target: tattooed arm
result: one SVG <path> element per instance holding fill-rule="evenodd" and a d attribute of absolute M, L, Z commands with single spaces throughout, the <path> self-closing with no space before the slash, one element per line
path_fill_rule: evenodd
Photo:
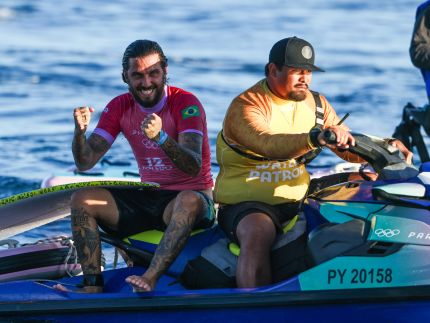
<path fill-rule="evenodd" d="M 202 143 L 203 139 L 201 135 L 196 133 L 187 133 L 179 134 L 178 143 L 169 136 L 164 143 L 160 147 L 166 154 L 176 167 L 185 173 L 193 177 L 197 176 L 201 169 L 202 163 Z"/>
<path fill-rule="evenodd" d="M 76 108 L 74 112 L 75 126 L 74 138 L 72 145 L 72 150 L 76 165 L 79 170 L 82 171 L 90 169 L 99 161 L 110 148 L 109 142 L 101 136 L 96 134 L 91 134 L 87 140 L 86 135 L 86 130 L 90 121 L 91 115 L 94 109 L 86 107 Z"/>
<path fill-rule="evenodd" d="M 192 177 L 197 176 L 201 169 L 202 163 L 202 146 L 203 138 L 200 134 L 189 132 L 179 134 L 177 142 L 169 136 L 160 147 L 178 169 Z M 155 114 L 149 114 L 142 123 L 142 130 L 149 139 L 155 142 L 160 141 L 160 131 L 162 128 L 162 119 Z"/>
<path fill-rule="evenodd" d="M 75 131 L 74 139 L 72 145 L 72 150 L 76 165 L 79 170 L 82 171 L 90 169 L 102 158 L 109 149 L 110 145 L 108 141 L 101 136 L 97 134 L 91 134 L 87 140 L 85 133 L 77 136 Z"/>

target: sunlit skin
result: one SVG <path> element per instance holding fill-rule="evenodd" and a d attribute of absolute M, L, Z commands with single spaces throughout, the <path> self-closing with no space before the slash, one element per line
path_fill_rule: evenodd
<path fill-rule="evenodd" d="M 95 200 L 89 199 L 85 200 L 85 202 L 87 205 L 107 205 L 107 201 L 101 200 Z"/>
<path fill-rule="evenodd" d="M 156 88 L 163 88 L 160 100 L 164 93 L 164 78 L 167 73 L 167 67 L 162 68 L 160 58 L 158 54 L 152 54 L 144 57 L 134 58 L 129 59 L 130 66 L 127 72 L 123 71 L 124 76 L 129 86 L 142 102 L 152 102 L 156 97 Z"/>
<path fill-rule="evenodd" d="M 269 66 L 269 74 L 267 77 L 267 81 L 270 89 L 276 96 L 285 100 L 291 100 L 291 95 L 294 91 L 297 97 L 302 93 L 304 94 L 309 87 L 312 79 L 312 71 L 295 68 L 287 66 L 283 66 L 281 72 L 277 69 L 275 64 L 271 63 Z M 320 144 L 326 146 L 331 149 L 348 149 L 350 145 L 355 146 L 355 141 L 351 134 L 339 126 L 329 126 L 327 129 L 335 133 L 337 138 L 337 144 L 329 144 L 324 141 L 323 136 L 323 132 L 320 133 L 318 137 Z M 413 153 L 406 148 L 401 141 L 396 140 L 389 144 L 397 148 L 404 154 L 407 163 L 412 164 Z M 303 100 L 305 97 L 303 94 Z"/>

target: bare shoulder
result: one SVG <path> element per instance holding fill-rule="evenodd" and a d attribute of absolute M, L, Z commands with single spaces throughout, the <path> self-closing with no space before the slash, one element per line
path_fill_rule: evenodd
<path fill-rule="evenodd" d="M 93 151 L 94 152 L 98 154 L 103 154 L 107 152 L 110 148 L 111 146 L 109 142 L 104 138 L 101 136 L 97 134 L 92 133 L 89 137 L 88 139 L 88 143 L 89 143 Z"/>
<path fill-rule="evenodd" d="M 198 153 L 201 154 L 202 150 L 203 137 L 200 134 L 192 132 L 187 132 L 179 134 L 178 139 L 178 143 L 186 148 Z"/>

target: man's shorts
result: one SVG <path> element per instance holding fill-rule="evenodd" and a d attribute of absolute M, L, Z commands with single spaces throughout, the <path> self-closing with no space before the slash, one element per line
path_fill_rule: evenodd
<path fill-rule="evenodd" d="M 275 205 L 272 205 L 261 202 L 253 201 L 248 202 L 243 202 L 233 205 L 228 205 L 221 207 L 218 211 L 218 223 L 220 228 L 227 236 L 231 240 L 238 245 L 240 244 L 236 234 L 238 224 L 246 216 L 253 213 L 263 213 L 270 217 L 275 225 L 277 234 L 282 234 L 282 223 L 283 223 L 295 217 L 298 213 L 301 202 L 287 203 Z"/>
<path fill-rule="evenodd" d="M 287 203 L 275 205 L 270 205 L 262 202 L 252 201 L 247 202 L 243 202 L 233 205 L 227 205 L 220 208 L 218 212 L 218 223 L 223 232 L 226 234 L 229 239 L 239 245 L 239 242 L 236 233 L 239 222 L 246 216 L 252 213 L 262 213 L 268 215 L 272 220 L 275 225 L 276 229 L 278 235 L 283 233 L 282 223 L 292 219 L 298 212 L 302 201 L 291 203 Z M 307 196 L 327 187 L 347 182 L 351 173 L 338 173 L 311 180 Z"/>
<path fill-rule="evenodd" d="M 167 227 L 163 220 L 163 214 L 166 207 L 182 191 L 167 190 L 151 191 L 147 190 L 123 189 L 107 189 L 113 197 L 119 212 L 118 229 L 114 230 L 104 225 L 98 224 L 106 233 L 113 235 L 121 239 L 149 230 L 154 230 L 165 231 Z M 213 201 L 210 197 L 203 193 L 194 191 L 203 197 L 207 204 L 207 211 L 205 217 L 197 223 L 194 224 L 193 230 L 209 228 L 213 226 L 215 219 L 215 211 Z"/>

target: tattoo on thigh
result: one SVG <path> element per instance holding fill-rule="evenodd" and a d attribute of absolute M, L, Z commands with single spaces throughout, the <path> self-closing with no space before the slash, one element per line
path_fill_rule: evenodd
<path fill-rule="evenodd" d="M 200 207 L 195 211 L 184 208 L 184 204 L 183 201 L 181 201 L 176 211 L 179 214 L 181 214 L 188 217 L 193 217 L 195 213 L 195 220 L 201 220 L 206 214 L 208 210 L 208 203 L 207 203 L 205 198 L 199 194 L 197 194 L 198 197 L 204 206 L 201 209 Z"/>

